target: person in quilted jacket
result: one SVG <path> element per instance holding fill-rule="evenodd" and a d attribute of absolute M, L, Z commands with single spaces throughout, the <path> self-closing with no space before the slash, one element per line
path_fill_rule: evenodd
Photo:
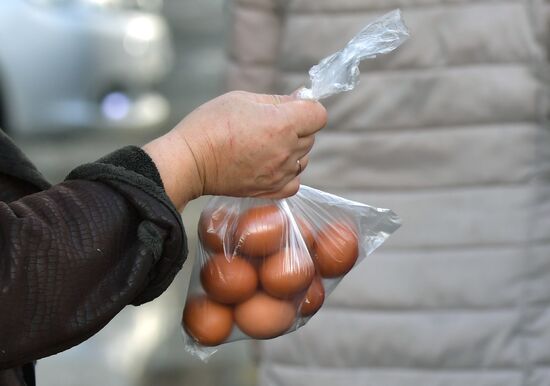
<path fill-rule="evenodd" d="M 299 331 L 258 345 L 259 384 L 263 386 L 288 385 L 474 386 L 550 386 L 550 1 L 385 0 L 231 0 L 231 23 L 228 29 L 227 89 L 285 93 L 308 84 L 308 69 L 341 48 L 369 22 L 395 8 L 400 8 L 411 38 L 394 52 L 362 62 L 360 83 L 355 90 L 323 100 L 330 118 L 326 128 L 317 137 L 302 183 L 348 198 L 396 211 L 404 225 L 384 245 L 350 272 L 339 284 L 318 313 Z"/>

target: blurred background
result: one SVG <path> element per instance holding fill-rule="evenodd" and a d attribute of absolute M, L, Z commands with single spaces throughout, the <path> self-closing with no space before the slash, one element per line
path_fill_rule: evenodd
<path fill-rule="evenodd" d="M 168 130 L 197 106 L 221 93 L 224 64 L 224 0 L 1 0 L 0 5 L 0 98 L 0 123 L 52 183 L 59 182 L 75 166 L 98 158 L 124 145 L 140 145 Z M 187 207 L 183 215 L 189 238 L 190 258 L 168 291 L 155 301 L 139 308 L 128 307 L 98 334 L 79 346 L 58 355 L 39 361 L 37 368 L 38 383 L 43 386 L 78 385 L 82 386 L 201 385 L 254 385 L 255 374 L 250 347 L 240 342 L 229 345 L 205 364 L 185 352 L 179 328 L 196 241 L 196 225 L 204 200 L 198 200 Z"/>
<path fill-rule="evenodd" d="M 318 136 L 304 183 L 358 201 L 396 210 L 406 225 L 386 247 L 351 273 L 330 296 L 324 309 L 303 330 L 258 347 L 244 341 L 228 344 L 206 364 L 186 353 L 180 333 L 180 321 L 196 245 L 196 225 L 204 199 L 190 203 L 183 214 L 190 245 L 190 258 L 168 291 L 158 299 L 140 308 L 128 307 L 98 334 L 80 346 L 37 363 L 39 386 L 255 385 L 258 378 L 266 384 L 481 385 L 548 385 L 550 356 L 550 243 L 550 162 L 548 34 L 549 2 L 535 1 L 318 0 L 276 1 L 283 6 L 258 11 L 261 0 L 241 0 L 241 13 L 235 11 L 231 39 L 227 39 L 228 0 L 0 0 L 0 79 L 0 122 L 53 183 L 58 182 L 73 168 L 128 144 L 140 145 L 170 129 L 195 107 L 223 92 L 224 71 L 230 74 L 238 88 L 287 92 L 303 84 L 310 66 L 336 49 L 375 16 L 394 4 L 403 4 L 414 39 L 394 53 L 365 63 L 363 79 L 355 92 L 324 102 L 330 113 L 329 130 Z M 231 62 L 225 62 L 225 39 L 232 43 Z M 255 357 L 268 357 L 257 371 Z"/>

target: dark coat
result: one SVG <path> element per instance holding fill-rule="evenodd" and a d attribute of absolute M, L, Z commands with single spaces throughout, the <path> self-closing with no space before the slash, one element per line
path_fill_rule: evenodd
<path fill-rule="evenodd" d="M 157 169 L 147 154 L 137 147 L 123 148 L 95 162 L 81 166 L 72 171 L 63 183 L 51 186 L 7 136 L 0 131 L 0 386 L 34 385 L 34 360 L 65 350 L 84 341 L 96 333 L 128 304 L 138 305 L 156 298 L 167 288 L 182 265 L 187 254 L 187 243 L 180 215 L 166 195 Z"/>

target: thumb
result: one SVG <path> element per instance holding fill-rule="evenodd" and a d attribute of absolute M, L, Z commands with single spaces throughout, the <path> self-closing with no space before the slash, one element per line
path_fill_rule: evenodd
<path fill-rule="evenodd" d="M 318 101 L 308 100 L 293 99 L 288 102 L 281 104 L 275 106 L 284 117 L 285 120 L 290 121 L 295 129 L 298 136 L 303 137 L 309 136 L 314 134 L 326 125 L 328 118 L 327 112 L 324 106 Z"/>
<path fill-rule="evenodd" d="M 286 103 L 297 99 L 294 96 L 290 95 L 265 94 L 254 94 L 254 98 L 257 103 L 277 105 Z"/>

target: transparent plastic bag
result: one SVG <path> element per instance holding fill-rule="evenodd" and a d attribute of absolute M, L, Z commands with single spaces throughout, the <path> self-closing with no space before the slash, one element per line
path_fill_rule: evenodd
<path fill-rule="evenodd" d="M 352 39 L 348 43 L 345 48 L 323 59 L 316 65 L 311 68 L 309 72 L 311 83 L 311 88 L 303 88 L 297 92 L 297 97 L 303 99 L 322 99 L 344 91 L 352 90 L 358 82 L 359 76 L 359 64 L 361 60 L 375 57 L 381 54 L 389 53 L 398 47 L 408 39 L 409 32 L 402 18 L 400 10 L 396 9 L 384 15 L 365 27 Z"/>
<path fill-rule="evenodd" d="M 351 269 L 384 242 L 400 225 L 400 220 L 391 210 L 375 208 L 302 185 L 297 195 L 281 200 L 247 198 L 213 197 L 203 211 L 199 223 L 199 246 L 182 320 L 186 350 L 206 361 L 220 344 L 243 339 L 270 339 L 293 331 L 304 325 L 321 307 L 325 298 Z"/>

